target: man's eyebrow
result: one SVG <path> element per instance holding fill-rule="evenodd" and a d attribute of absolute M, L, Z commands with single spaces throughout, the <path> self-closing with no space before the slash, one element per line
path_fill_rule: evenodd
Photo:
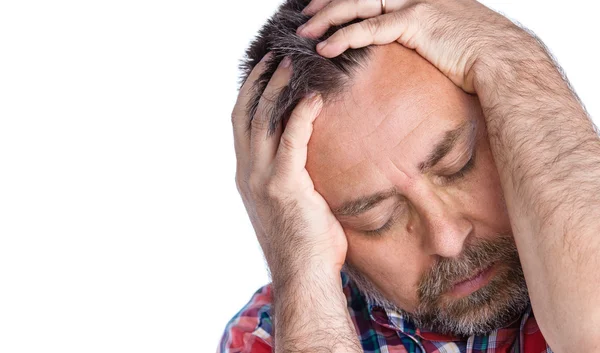
<path fill-rule="evenodd" d="M 419 169 L 421 173 L 425 173 L 433 167 L 450 152 L 466 133 L 470 133 L 473 138 L 474 124 L 470 119 L 465 121 L 455 129 L 446 132 L 444 137 L 434 148 L 425 161 L 419 164 Z"/>
<path fill-rule="evenodd" d="M 443 139 L 437 144 L 429 155 L 426 161 L 419 164 L 419 170 L 424 173 L 434 166 L 452 150 L 456 144 L 465 134 L 470 133 L 473 138 L 474 128 L 474 121 L 467 120 L 456 128 L 446 132 Z M 350 217 L 359 215 L 373 208 L 383 201 L 399 194 L 394 188 L 388 190 L 355 199 L 344 203 L 339 207 L 333 210 L 334 215 Z"/>
<path fill-rule="evenodd" d="M 381 202 L 389 198 L 398 194 L 394 188 L 389 190 L 380 192 L 353 200 L 346 202 L 339 207 L 333 210 L 334 215 L 339 216 L 355 216 L 365 212 L 371 209 L 377 205 Z"/>

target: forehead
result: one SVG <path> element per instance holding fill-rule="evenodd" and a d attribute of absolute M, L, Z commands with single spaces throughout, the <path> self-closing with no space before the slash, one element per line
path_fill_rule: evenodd
<path fill-rule="evenodd" d="M 388 45 L 375 47 L 368 65 L 357 74 L 348 90 L 326 104 L 314 124 L 314 128 L 308 148 L 307 168 L 318 190 L 333 207 L 336 202 L 350 195 L 359 196 L 387 189 L 396 184 L 394 178 L 409 177 L 417 172 L 418 164 L 427 157 L 436 142 L 442 139 L 446 131 L 456 128 L 473 114 L 474 98 L 463 92 L 432 65 L 413 51 L 394 43 Z M 392 165 L 397 173 L 391 173 L 385 165 Z"/>

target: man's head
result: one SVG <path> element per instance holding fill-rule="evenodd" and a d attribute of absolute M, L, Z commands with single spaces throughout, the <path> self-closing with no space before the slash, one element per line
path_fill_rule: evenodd
<path fill-rule="evenodd" d="M 411 318 L 422 328 L 461 335 L 488 332 L 512 321 L 528 305 L 528 296 L 497 172 L 488 142 L 484 118 L 477 98 L 466 94 L 418 54 L 395 43 L 346 53 L 344 57 L 331 60 L 320 57 L 314 50 L 315 41 L 297 37 L 294 30 L 307 19 L 300 12 L 309 1 L 292 0 L 287 2 L 263 29 L 249 51 L 245 68 L 250 70 L 267 51 L 274 51 L 274 62 L 257 87 L 255 104 L 278 60 L 287 55 L 291 57 L 294 74 L 272 114 L 273 124 L 287 116 L 297 101 L 312 90 L 322 93 L 325 101 L 324 108 L 314 124 L 314 130 L 308 148 L 307 169 L 317 190 L 325 199 L 344 228 L 348 241 L 346 271 L 371 302 L 398 311 Z"/>

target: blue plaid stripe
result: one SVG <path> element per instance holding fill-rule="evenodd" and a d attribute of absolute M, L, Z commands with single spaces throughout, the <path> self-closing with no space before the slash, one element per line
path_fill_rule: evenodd
<path fill-rule="evenodd" d="M 517 326 L 496 330 L 488 335 L 474 336 L 461 340 L 456 338 L 441 340 L 438 336 L 432 337 L 416 329 L 411 321 L 405 319 L 398 313 L 387 311 L 381 308 L 369 306 L 365 298 L 350 280 L 346 274 L 342 273 L 342 280 L 343 290 L 347 300 L 349 313 L 359 334 L 359 339 L 365 353 L 552 353 L 551 349 L 545 344 L 533 317 L 530 308 L 525 312 Z M 256 292 L 252 300 L 231 321 L 227 328 L 220 346 L 220 352 L 225 353 L 241 352 L 248 353 L 254 352 L 226 347 L 232 342 L 243 342 L 247 338 L 235 340 L 232 336 L 249 333 L 257 336 L 270 345 L 273 331 L 271 316 L 270 291 L 267 286 Z M 251 330 L 232 330 L 241 317 L 247 318 L 255 317 L 256 326 Z M 523 345 L 529 335 L 536 335 L 534 344 Z M 260 352 L 264 352 L 264 346 L 260 346 Z M 529 351 L 525 352 L 523 347 L 528 347 Z"/>

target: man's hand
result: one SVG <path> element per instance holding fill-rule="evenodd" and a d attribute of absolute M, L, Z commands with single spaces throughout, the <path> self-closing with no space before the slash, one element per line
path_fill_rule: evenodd
<path fill-rule="evenodd" d="M 373 44 L 386 44 L 396 41 L 403 45 L 416 51 L 434 65 L 457 85 L 470 93 L 474 93 L 474 68 L 482 57 L 498 55 L 502 45 L 510 44 L 516 41 L 525 41 L 534 42 L 529 35 L 506 18 L 491 10 L 474 0 L 446 1 L 422 0 L 386 0 L 386 14 L 381 15 L 381 0 L 313 0 L 304 10 L 305 14 L 314 15 L 307 23 L 298 29 L 298 35 L 314 38 L 320 38 L 329 27 L 346 23 L 357 18 L 365 18 L 365 20 L 345 27 L 317 46 L 317 52 L 326 57 L 336 57 L 347 49 L 364 47 Z"/>
<path fill-rule="evenodd" d="M 232 116 L 237 163 L 236 182 L 270 269 L 273 285 L 273 306 L 275 330 L 275 350 L 283 352 L 359 352 L 360 348 L 356 333 L 350 319 L 341 286 L 340 271 L 345 260 L 347 243 L 343 229 L 320 194 L 315 191 L 313 183 L 305 167 L 307 156 L 307 147 L 312 131 L 312 126 L 322 107 L 322 101 L 319 95 L 305 98 L 297 105 L 284 130 L 281 122 L 273 136 L 268 134 L 268 113 L 280 90 L 288 84 L 292 70 L 288 59 L 284 59 L 271 78 L 260 99 L 256 113 L 251 123 L 248 114 L 248 103 L 256 80 L 265 68 L 266 57 L 253 70 L 241 89 Z"/>
<path fill-rule="evenodd" d="M 268 113 L 280 90 L 286 86 L 291 76 L 291 68 L 288 59 L 284 59 L 272 77 L 261 97 L 254 119 L 250 122 L 247 112 L 248 101 L 254 82 L 263 71 L 266 60 L 264 58 L 254 69 L 242 88 L 232 114 L 237 160 L 237 185 L 268 263 L 274 284 L 295 272 L 311 271 L 317 268 L 337 277 L 345 259 L 347 245 L 345 235 L 341 226 L 325 201 L 315 190 L 311 179 L 305 168 L 307 153 L 307 145 L 311 135 L 313 122 L 320 112 L 322 101 L 319 95 L 305 98 L 295 108 L 284 131 L 280 125 L 274 135 L 268 136 L 269 117 Z"/>

